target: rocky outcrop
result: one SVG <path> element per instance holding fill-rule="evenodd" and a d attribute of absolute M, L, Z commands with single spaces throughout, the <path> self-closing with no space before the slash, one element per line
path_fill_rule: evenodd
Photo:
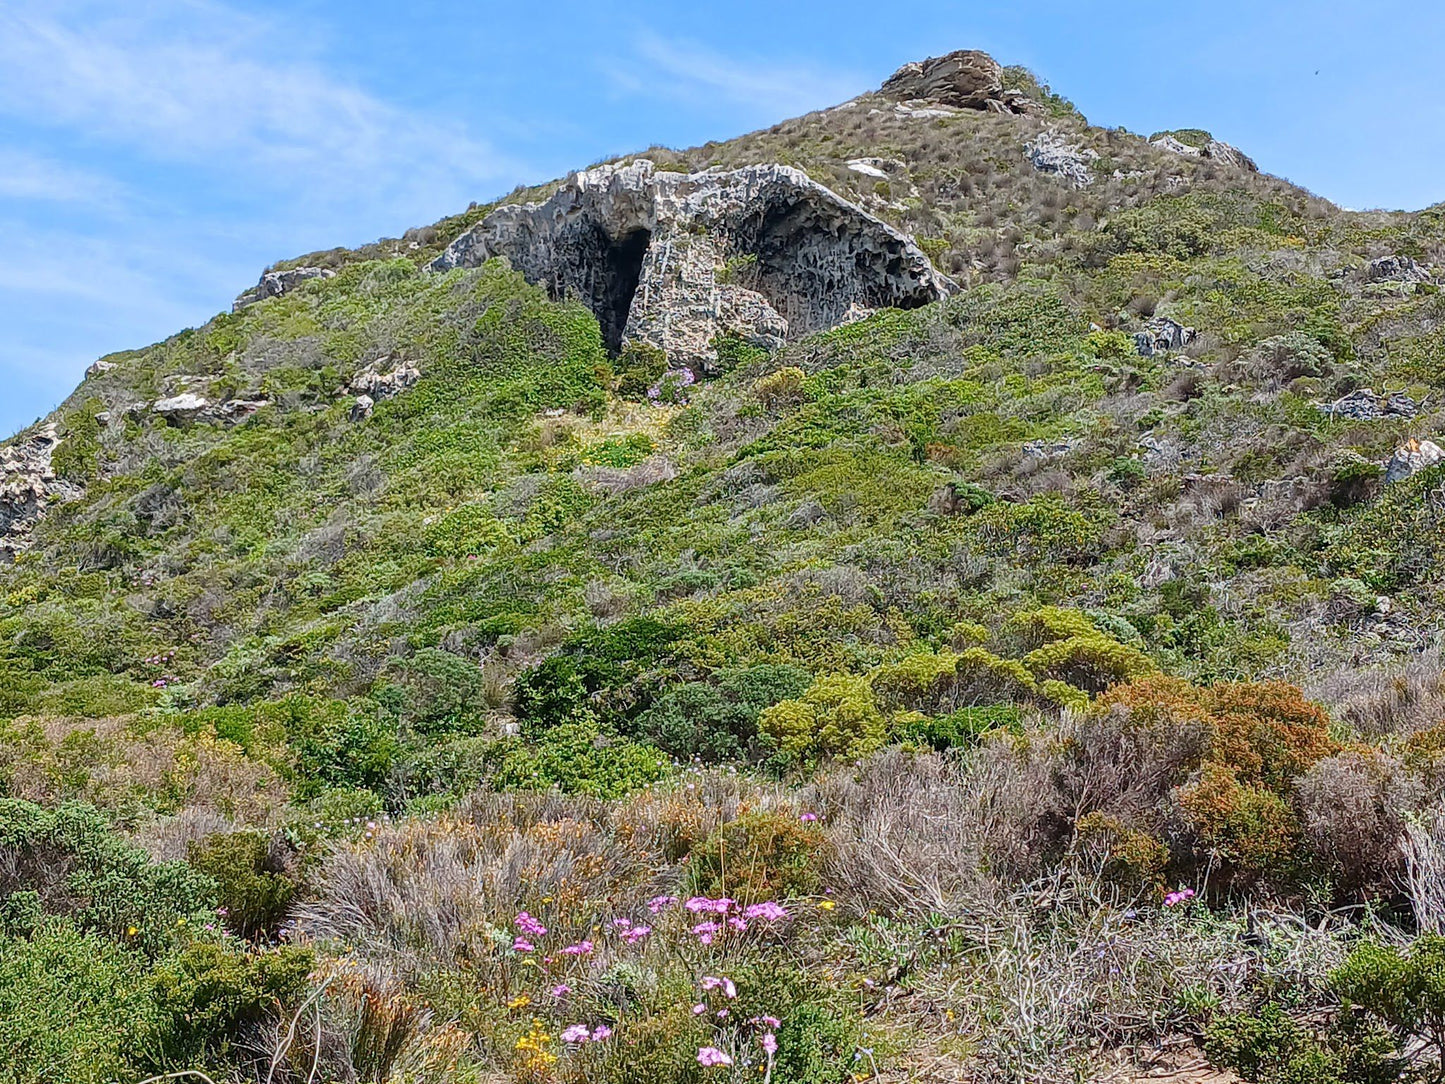
<path fill-rule="evenodd" d="M 1332 417 L 1366 421 L 1391 418 L 1404 419 L 1414 418 L 1420 408 L 1413 398 L 1402 392 L 1378 394 L 1369 389 L 1359 389 L 1330 403 L 1315 403 L 1316 408 Z"/>
<path fill-rule="evenodd" d="M 1140 356 L 1149 357 L 1181 350 L 1193 342 L 1198 335 L 1193 327 L 1187 327 L 1169 318 L 1158 318 L 1146 323 L 1145 330 L 1134 334 L 1136 349 Z"/>
<path fill-rule="evenodd" d="M 435 271 L 474 266 L 500 255 L 554 297 L 576 296 L 597 315 L 608 350 L 615 353 L 631 342 L 663 349 L 672 365 L 707 371 L 715 360 L 714 338 L 727 333 L 772 349 L 789 338 L 835 326 L 865 311 L 887 306 L 913 308 L 941 299 L 953 288 L 910 238 L 792 167 L 772 165 L 688 174 L 660 171 L 648 160 L 573 173 L 545 203 L 502 206 L 455 240 L 430 266 Z"/>
<path fill-rule="evenodd" d="M 1252 173 L 1259 172 L 1255 162 L 1236 148 L 1203 132 L 1203 140 L 1197 144 L 1186 142 L 1173 133 L 1160 133 L 1149 140 L 1151 146 L 1182 156 L 1216 161 Z"/>
<path fill-rule="evenodd" d="M 353 377 L 347 388 L 354 396 L 370 398 L 373 402 L 392 397 L 412 387 L 420 380 L 421 372 L 416 366 L 388 355 L 371 363 Z"/>
<path fill-rule="evenodd" d="M 904 65 L 883 84 L 880 91 L 884 96 L 901 103 L 929 102 L 957 108 L 1020 114 L 1037 112 L 1037 105 L 1020 92 L 1003 88 L 1003 68 L 989 54 L 974 50 L 964 50 Z"/>
<path fill-rule="evenodd" d="M 1445 450 L 1432 441 L 1411 439 L 1395 451 L 1385 465 L 1385 482 L 1392 483 L 1406 479 L 1422 470 L 1439 465 L 1445 458 Z"/>
<path fill-rule="evenodd" d="M 1050 128 L 1025 145 L 1025 151 L 1034 168 L 1040 172 L 1058 176 L 1076 188 L 1085 188 L 1094 182 L 1093 164 L 1099 157 L 1097 152 L 1074 143 L 1058 130 Z"/>
<path fill-rule="evenodd" d="M 1399 255 L 1389 255 L 1372 260 L 1367 266 L 1366 273 L 1369 281 L 1373 283 L 1390 282 L 1415 284 L 1431 282 L 1431 274 L 1411 258 Z"/>
<path fill-rule="evenodd" d="M 269 401 L 262 399 L 236 399 L 215 403 L 196 393 L 187 392 L 155 401 L 149 405 L 149 411 L 171 425 L 182 426 L 198 423 L 221 424 L 235 424 L 248 418 L 262 408 L 269 405 Z M 141 416 L 147 408 L 142 403 L 138 408 L 131 408 L 132 415 Z"/>
<path fill-rule="evenodd" d="M 151 405 L 151 411 L 168 422 L 175 424 L 185 424 L 194 422 L 213 406 L 208 399 L 193 393 L 183 393 L 175 396 L 158 400 Z"/>
<path fill-rule="evenodd" d="M 29 436 L 0 449 L 0 561 L 9 562 L 28 547 L 30 531 L 53 502 L 76 499 L 83 491 L 80 486 L 57 478 L 52 468 L 53 454 L 60 441 L 56 424 L 50 423 Z"/>
<path fill-rule="evenodd" d="M 302 283 L 314 279 L 325 279 L 334 277 L 335 271 L 317 267 L 300 267 L 278 271 L 268 271 L 262 275 L 257 285 L 238 296 L 233 303 L 232 311 L 237 312 L 250 305 L 266 299 L 283 295 Z"/>

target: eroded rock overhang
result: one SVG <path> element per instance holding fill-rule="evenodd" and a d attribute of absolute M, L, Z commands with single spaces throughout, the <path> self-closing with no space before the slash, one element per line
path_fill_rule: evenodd
<path fill-rule="evenodd" d="M 597 315 L 607 347 L 616 353 L 632 342 L 663 349 L 672 365 L 707 370 L 715 359 L 715 337 L 729 333 L 764 347 L 842 324 L 882 307 L 915 308 L 941 299 L 954 289 L 911 238 L 790 166 L 768 165 L 687 174 L 658 170 L 650 160 L 638 160 L 575 173 L 544 203 L 501 206 L 456 240 L 430 265 L 433 271 L 475 266 L 502 255 L 530 281 L 545 287 L 554 298 L 578 297 Z"/>

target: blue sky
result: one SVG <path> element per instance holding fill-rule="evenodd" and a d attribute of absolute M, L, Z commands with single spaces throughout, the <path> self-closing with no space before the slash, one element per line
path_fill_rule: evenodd
<path fill-rule="evenodd" d="M 1445 4 L 1413 2 L 1091 2 L 891 3 L 820 0 L 664 3 L 557 0 L 531 5 L 455 0 L 246 0 L 0 0 L 0 437 L 54 407 L 101 353 L 147 344 L 218 312 L 272 260 L 393 235 L 527 183 L 654 143 L 682 146 L 738 134 L 875 87 L 902 62 L 959 48 L 983 48 L 1005 63 L 1026 63 L 1098 123 L 1143 132 L 1169 127 L 1202 126 L 1249 152 L 1261 165 L 1345 206 L 1419 208 L 1445 199 L 1445 103 L 1436 74 L 1445 34 Z"/>

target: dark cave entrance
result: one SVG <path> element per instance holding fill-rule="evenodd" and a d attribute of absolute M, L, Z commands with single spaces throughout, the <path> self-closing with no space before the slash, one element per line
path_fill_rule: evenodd
<path fill-rule="evenodd" d="M 604 272 L 594 291 L 593 308 L 600 325 L 605 348 L 613 356 L 619 355 L 633 299 L 640 280 L 642 265 L 651 240 L 651 231 L 640 227 L 617 240 L 610 239 L 604 254 Z"/>

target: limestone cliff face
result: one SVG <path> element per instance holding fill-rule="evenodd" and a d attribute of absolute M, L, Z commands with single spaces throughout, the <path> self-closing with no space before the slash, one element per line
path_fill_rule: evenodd
<path fill-rule="evenodd" d="M 60 440 L 56 426 L 52 421 L 10 445 L 0 449 L 0 562 L 7 563 L 28 546 L 30 528 L 43 517 L 51 502 L 73 499 L 81 494 L 81 487 L 57 478 L 52 468 L 52 456 Z"/>
<path fill-rule="evenodd" d="M 952 288 L 912 239 L 795 169 L 777 164 L 688 174 L 659 171 L 651 161 L 639 160 L 575 173 L 544 203 L 502 206 L 456 240 L 430 265 L 434 271 L 476 265 L 503 255 L 531 281 L 545 286 L 554 297 L 577 296 L 597 314 L 609 350 L 640 342 L 664 350 L 673 365 L 706 369 L 715 357 L 712 341 L 726 332 L 764 346 L 841 324 L 880 307 L 917 307 L 943 298 Z"/>

